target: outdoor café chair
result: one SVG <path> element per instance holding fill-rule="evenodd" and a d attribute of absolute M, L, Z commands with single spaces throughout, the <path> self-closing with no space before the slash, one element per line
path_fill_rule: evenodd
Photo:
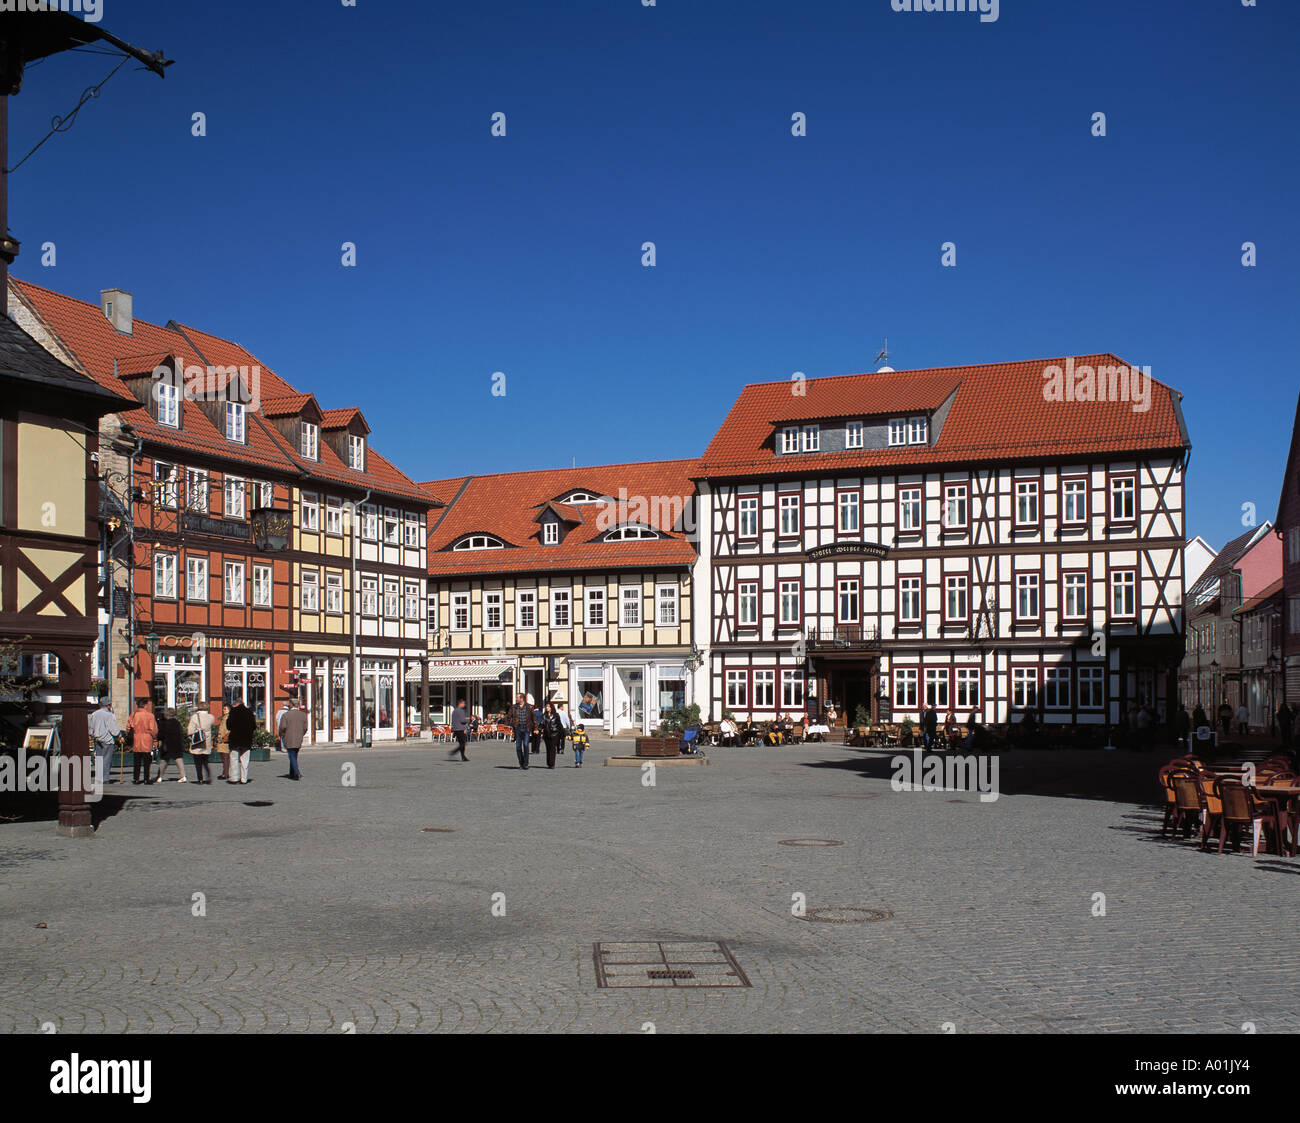
<path fill-rule="evenodd" d="M 1172 827 L 1175 833 L 1181 827 L 1184 833 L 1183 838 L 1189 838 L 1194 825 L 1198 825 L 1201 819 L 1203 800 L 1196 773 L 1188 769 L 1175 769 L 1168 775 L 1168 780 L 1173 789 L 1175 798 L 1175 809 Z"/>
<path fill-rule="evenodd" d="M 1260 803 L 1248 789 L 1238 780 L 1220 778 L 1217 782 L 1217 791 L 1222 802 L 1222 813 L 1220 817 L 1219 853 L 1222 853 L 1228 832 L 1232 833 L 1235 850 L 1240 850 L 1240 830 L 1248 826 L 1252 831 L 1252 856 L 1258 856 L 1260 833 L 1273 834 L 1281 852 L 1280 841 L 1277 837 L 1278 823 L 1276 815 L 1271 812 L 1267 805 Z"/>
<path fill-rule="evenodd" d="M 1163 794 L 1164 808 L 1164 815 L 1161 832 L 1161 837 L 1166 837 L 1170 825 L 1174 822 L 1176 813 L 1176 798 L 1170 774 L 1181 767 L 1186 768 L 1185 764 L 1171 762 L 1158 770 L 1158 779 Z"/>
<path fill-rule="evenodd" d="M 1197 777 L 1202 797 L 1202 813 L 1201 848 L 1206 849 L 1211 831 L 1220 824 L 1223 809 L 1221 799 L 1218 793 L 1219 778 L 1207 773 L 1202 773 Z"/>

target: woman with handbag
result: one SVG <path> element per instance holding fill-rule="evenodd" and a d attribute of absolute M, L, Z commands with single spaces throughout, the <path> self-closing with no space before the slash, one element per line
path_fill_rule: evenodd
<path fill-rule="evenodd" d="M 553 703 L 547 701 L 541 723 L 541 734 L 545 742 L 547 767 L 553 769 L 556 765 L 557 750 L 563 743 L 565 736 L 564 726 Z"/>
<path fill-rule="evenodd" d="M 212 733 L 215 722 L 207 702 L 201 702 L 190 720 L 187 732 L 189 736 L 189 750 L 194 760 L 196 769 L 196 782 L 200 784 L 212 784 L 208 771 L 209 757 L 212 747 Z"/>

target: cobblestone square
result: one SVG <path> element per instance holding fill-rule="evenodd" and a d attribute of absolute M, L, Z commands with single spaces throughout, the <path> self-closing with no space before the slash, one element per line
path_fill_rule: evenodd
<path fill-rule="evenodd" d="M 597 740 L 584 767 L 515 769 L 512 744 L 474 743 L 464 764 L 438 746 L 304 751 L 304 782 L 289 783 L 282 755 L 255 767 L 251 786 L 110 786 L 97 838 L 59 839 L 51 822 L 0 822 L 0 935 L 9 950 L 0 971 L 0 1031 L 34 1033 L 49 1021 L 61 1032 L 332 1031 L 522 1031 L 793 1032 L 1115 1032 L 1294 1032 L 1300 1027 L 1295 976 L 1286 953 L 1294 927 L 1297 860 L 1199 852 L 1192 843 L 1159 840 L 1160 811 L 1137 802 L 1084 796 L 1118 773 L 1155 775 L 1155 758 L 1099 752 L 1055 759 L 1026 753 L 1004 759 L 1002 798 L 982 804 L 975 793 L 891 791 L 887 756 L 833 745 L 713 751 L 708 769 L 658 769 L 651 788 L 641 770 L 598 766 L 628 744 Z M 716 944 L 722 941 L 752 985 L 709 985 L 729 969 Z M 596 944 L 611 975 L 639 973 L 639 985 L 598 986 Z M 645 943 L 680 942 L 656 967 Z M 694 971 L 695 979 L 670 976 L 648 986 L 647 970 Z M 781 839 L 837 840 L 841 846 L 780 846 Z M 356 765 L 356 786 L 343 785 L 347 765 Z"/>

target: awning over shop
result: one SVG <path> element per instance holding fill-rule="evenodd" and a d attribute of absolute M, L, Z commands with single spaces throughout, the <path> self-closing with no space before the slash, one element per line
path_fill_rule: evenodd
<path fill-rule="evenodd" d="M 428 681 L 436 682 L 496 681 L 507 675 L 513 678 L 515 667 L 514 662 L 482 660 L 450 661 L 439 660 L 429 660 Z M 408 683 L 418 683 L 422 681 L 421 667 L 417 661 L 408 668 L 404 681 Z"/>

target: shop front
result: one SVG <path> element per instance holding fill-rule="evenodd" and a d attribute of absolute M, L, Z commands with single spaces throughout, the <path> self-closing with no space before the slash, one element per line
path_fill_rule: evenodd
<path fill-rule="evenodd" d="M 505 713 L 514 700 L 519 661 L 514 657 L 488 658 L 428 658 L 428 669 L 430 722 L 444 724 L 450 720 L 450 712 L 463 699 L 470 714 L 481 717 Z M 419 661 L 412 660 L 405 675 L 407 711 L 412 715 L 411 725 L 419 725 L 422 673 Z"/>
<path fill-rule="evenodd" d="M 227 653 L 223 655 L 223 708 L 228 709 L 241 702 L 252 711 L 259 727 L 268 730 L 271 715 L 269 710 L 271 675 L 270 660 L 268 656 L 248 655 L 234 655 Z"/>
<path fill-rule="evenodd" d="M 647 734 L 657 727 L 666 712 L 688 704 L 688 676 L 681 657 L 674 662 L 610 660 L 599 663 L 569 660 L 569 710 L 576 722 L 584 723 L 589 733 L 595 727 L 613 735 L 624 733 Z"/>
<path fill-rule="evenodd" d="M 373 740 L 392 740 L 397 738 L 400 732 L 398 724 L 400 717 L 397 694 L 398 670 L 397 660 L 382 658 L 361 658 L 360 663 L 359 678 L 360 696 L 360 728 L 369 729 Z"/>
<path fill-rule="evenodd" d="M 315 744 L 341 743 L 349 741 L 348 712 L 348 699 L 349 659 L 341 655 L 296 656 L 292 665 L 305 679 L 309 721 L 308 740 Z"/>
<path fill-rule="evenodd" d="M 177 652 L 160 652 L 153 662 L 152 693 L 155 711 L 164 708 L 179 709 L 185 706 L 192 711 L 200 700 L 207 700 L 203 654 L 190 651 Z"/>

